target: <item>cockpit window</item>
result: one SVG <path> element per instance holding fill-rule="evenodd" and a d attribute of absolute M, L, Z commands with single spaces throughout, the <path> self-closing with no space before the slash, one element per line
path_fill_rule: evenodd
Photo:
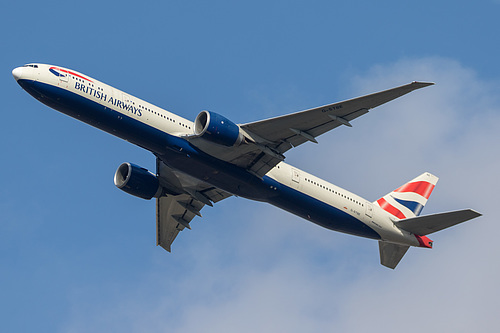
<path fill-rule="evenodd" d="M 23 67 L 27 67 L 38 68 L 38 65 L 28 64 L 23 66 Z"/>

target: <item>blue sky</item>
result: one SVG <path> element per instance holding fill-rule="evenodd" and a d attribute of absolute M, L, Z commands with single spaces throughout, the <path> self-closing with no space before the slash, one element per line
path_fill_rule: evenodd
<path fill-rule="evenodd" d="M 2 42 L 0 86 L 4 103 L 1 126 L 2 168 L 0 242 L 0 332 L 77 332 L 142 331 L 185 332 L 272 332 L 335 331 L 416 332 L 429 327 L 436 331 L 491 331 L 500 324 L 498 315 L 500 270 L 496 236 L 500 230 L 496 216 L 500 135 L 498 130 L 500 74 L 498 41 L 500 2 L 491 0 L 479 1 L 252 1 L 181 1 L 110 3 L 99 1 L 43 3 L 28 1 L 2 4 L 0 19 Z M 287 162 L 373 200 L 427 170 L 441 178 L 423 214 L 471 207 L 485 214 L 482 218 L 434 235 L 434 250 L 411 249 L 394 272 L 379 265 L 377 242 L 325 230 L 271 206 L 234 197 L 204 209 L 191 228 L 178 235 L 171 255 L 155 245 L 155 204 L 125 194 L 113 186 L 113 171 L 126 160 L 154 170 L 154 156 L 137 147 L 45 107 L 23 91 L 10 75 L 13 68 L 33 61 L 70 67 L 192 120 L 202 109 L 209 109 L 241 123 L 289 113 L 418 80 L 433 81 L 437 84 L 394 101 L 353 122 L 354 128 L 340 128 L 319 138 L 319 145 L 306 144 L 287 153 Z"/>

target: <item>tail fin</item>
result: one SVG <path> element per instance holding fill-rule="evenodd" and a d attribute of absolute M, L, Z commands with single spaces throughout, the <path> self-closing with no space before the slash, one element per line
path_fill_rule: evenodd
<path fill-rule="evenodd" d="M 404 219 L 418 216 L 424 207 L 438 180 L 438 177 L 426 172 L 388 194 L 373 203 L 376 204 L 389 213 L 399 219 Z"/>

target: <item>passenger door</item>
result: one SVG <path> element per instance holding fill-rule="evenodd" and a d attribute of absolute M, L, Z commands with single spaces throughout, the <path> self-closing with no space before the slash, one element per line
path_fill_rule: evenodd
<path fill-rule="evenodd" d="M 373 205 L 371 203 L 367 202 L 365 204 L 366 211 L 365 209 L 365 215 L 370 218 L 374 217 L 373 216 Z"/>
<path fill-rule="evenodd" d="M 293 168 L 291 170 L 291 186 L 294 188 L 298 188 L 300 183 L 300 174 L 298 170 Z"/>

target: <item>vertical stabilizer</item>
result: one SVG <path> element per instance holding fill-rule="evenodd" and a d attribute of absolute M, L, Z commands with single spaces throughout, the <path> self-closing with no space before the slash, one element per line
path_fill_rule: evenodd
<path fill-rule="evenodd" d="M 381 198 L 374 203 L 390 214 L 399 219 L 404 219 L 418 216 L 424 207 L 438 180 L 438 177 L 426 172 Z"/>

